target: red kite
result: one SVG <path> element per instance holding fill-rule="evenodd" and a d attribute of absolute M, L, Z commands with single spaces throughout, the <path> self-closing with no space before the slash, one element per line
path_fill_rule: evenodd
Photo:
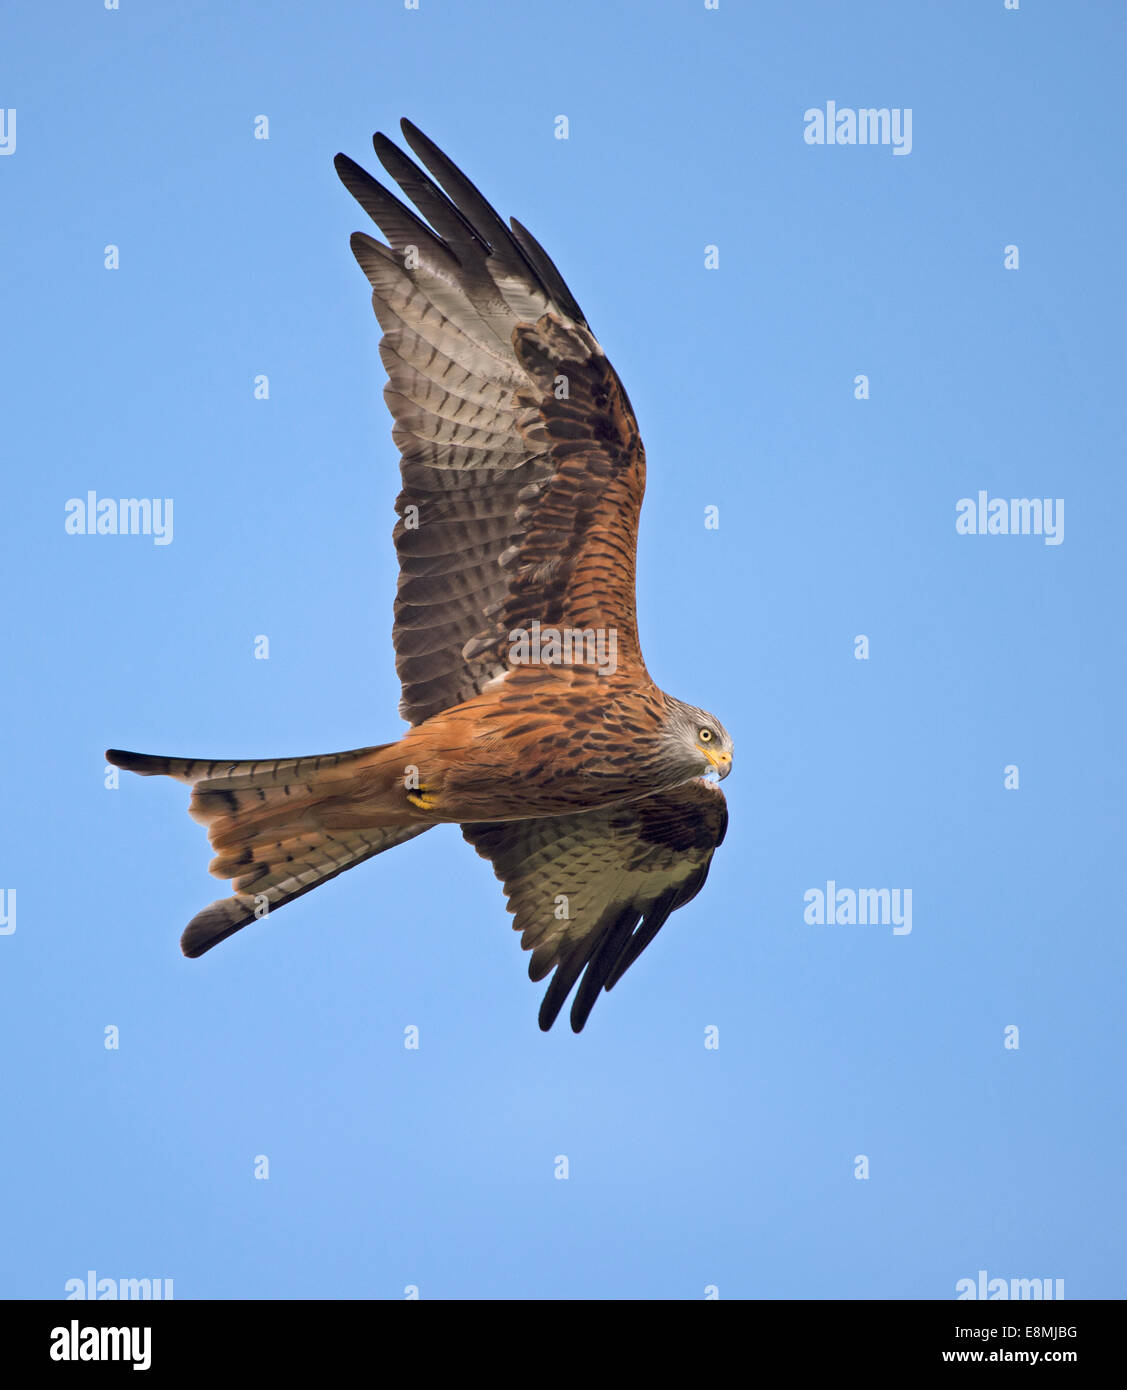
<path fill-rule="evenodd" d="M 731 770 L 731 738 L 716 718 L 657 689 L 642 661 L 635 614 L 635 552 L 645 475 L 644 450 L 627 394 L 555 266 L 536 240 L 514 218 L 508 228 L 475 187 L 425 135 L 404 120 L 404 138 L 429 174 L 380 133 L 373 140 L 380 161 L 422 218 L 343 154 L 335 159 L 340 178 L 387 239 L 354 233 L 351 248 L 372 287 L 402 477 L 394 536 L 400 567 L 393 634 L 407 733 L 395 742 L 321 756 L 240 761 L 167 758 L 110 750 L 109 762 L 144 775 L 165 774 L 192 785 L 190 813 L 208 828 L 214 876 L 233 880 L 234 894 L 201 911 L 183 932 L 182 949 L 190 958 L 348 869 L 443 822 L 458 823 L 471 846 L 494 863 L 536 982 L 555 970 L 539 1012 L 540 1027 L 548 1030 L 582 974 L 569 1017 L 581 1031 L 602 987 L 610 990 L 674 911 L 698 894 L 727 824 L 725 800 L 715 781 Z"/>

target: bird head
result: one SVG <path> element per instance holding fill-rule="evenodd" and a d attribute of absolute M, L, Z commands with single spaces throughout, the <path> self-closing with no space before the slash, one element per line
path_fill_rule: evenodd
<path fill-rule="evenodd" d="M 667 697 L 668 702 L 663 741 L 666 751 L 685 772 L 686 777 L 715 774 L 722 780 L 731 771 L 733 746 L 731 736 L 716 717 L 701 709 Z"/>

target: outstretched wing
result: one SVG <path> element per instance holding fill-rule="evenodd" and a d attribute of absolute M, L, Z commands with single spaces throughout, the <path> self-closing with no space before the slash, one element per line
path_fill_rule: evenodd
<path fill-rule="evenodd" d="M 555 267 L 534 238 L 514 220 L 508 228 L 473 185 L 429 139 L 404 119 L 403 136 L 434 179 L 380 133 L 372 141 L 379 159 L 427 223 L 345 155 L 335 158 L 339 176 L 386 236 L 388 245 L 356 232 L 351 247 L 373 288 L 373 307 L 384 333 L 379 350 L 390 379 L 384 396 L 392 412 L 403 480 L 394 535 L 400 567 L 393 636 L 403 691 L 400 713 L 413 724 L 464 701 L 509 669 L 509 632 L 532 626 L 615 631 L 619 663 L 642 662 L 637 643 L 634 588 L 637 527 L 645 480 L 644 454 L 632 409 L 624 389 Z"/>
<path fill-rule="evenodd" d="M 571 1008 L 571 1027 L 581 1032 L 602 987 L 609 991 L 655 936 L 671 913 L 694 898 L 705 882 L 714 851 L 722 844 L 727 824 L 726 798 L 716 785 L 701 779 L 623 806 L 583 814 L 513 822 L 462 825 L 463 834 L 480 855 L 491 860 L 526 950 L 532 950 L 529 977 L 537 982 L 556 969 L 539 1012 L 540 1028 L 549 1030 L 580 974 L 584 975 Z"/>

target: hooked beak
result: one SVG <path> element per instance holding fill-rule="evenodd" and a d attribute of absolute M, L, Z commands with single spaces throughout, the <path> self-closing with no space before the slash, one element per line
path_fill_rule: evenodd
<path fill-rule="evenodd" d="M 730 752 L 705 750 L 705 755 L 717 772 L 720 780 L 724 779 L 731 770 L 732 762 L 732 756 Z"/>

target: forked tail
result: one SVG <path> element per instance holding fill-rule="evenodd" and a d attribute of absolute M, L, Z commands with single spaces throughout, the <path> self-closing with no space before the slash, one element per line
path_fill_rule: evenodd
<path fill-rule="evenodd" d="M 241 928 L 360 863 L 431 828 L 418 823 L 359 829 L 331 829 L 325 826 L 324 808 L 356 787 L 360 771 L 381 751 L 378 746 L 306 758 L 246 761 L 177 759 L 108 749 L 105 759 L 115 766 L 146 776 L 165 775 L 192 785 L 189 813 L 206 827 L 215 856 L 208 870 L 217 877 L 232 880 L 233 896 L 217 900 L 193 917 L 181 936 L 181 949 L 187 957 L 198 957 Z"/>

